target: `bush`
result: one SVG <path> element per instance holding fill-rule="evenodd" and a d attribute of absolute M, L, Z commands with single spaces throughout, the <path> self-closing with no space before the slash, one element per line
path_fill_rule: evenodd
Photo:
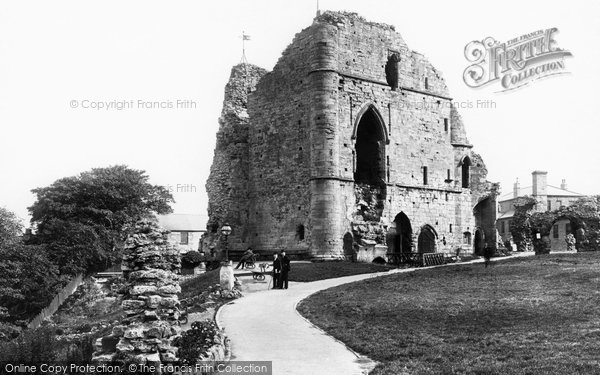
<path fill-rule="evenodd" d="M 205 260 L 204 258 L 199 252 L 195 251 L 189 251 L 183 255 L 181 261 L 182 263 L 182 267 L 187 268 L 194 268 L 198 266 L 199 264 Z"/>
<path fill-rule="evenodd" d="M 53 328 L 45 327 L 26 331 L 14 340 L 0 345 L 0 362 L 44 363 L 53 362 L 56 358 L 56 353 L 55 349 L 57 345 L 56 334 Z"/>
<path fill-rule="evenodd" d="M 178 347 L 180 360 L 183 364 L 192 365 L 197 363 L 202 355 L 206 354 L 210 348 L 214 345 L 220 332 L 214 321 L 193 322 L 190 330 L 184 332 L 181 336 L 174 341 L 174 345 Z"/>

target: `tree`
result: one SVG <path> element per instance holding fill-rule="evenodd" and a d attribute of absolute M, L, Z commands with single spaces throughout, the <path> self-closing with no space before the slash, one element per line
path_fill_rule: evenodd
<path fill-rule="evenodd" d="M 581 198 L 567 206 L 551 211 L 535 212 L 536 200 L 530 197 L 521 197 L 514 202 L 515 212 L 511 225 L 511 232 L 520 250 L 525 248 L 527 244 L 531 243 L 536 253 L 541 254 L 550 252 L 549 238 L 553 224 L 562 219 L 568 219 L 575 233 L 575 246 L 578 251 L 600 250 L 600 196 Z"/>
<path fill-rule="evenodd" d="M 101 270 L 119 261 L 122 253 L 123 242 L 127 235 L 127 228 L 137 221 L 158 214 L 172 213 L 170 204 L 174 199 L 166 188 L 150 184 L 144 171 L 134 170 L 122 165 L 105 168 L 96 168 L 76 176 L 59 179 L 49 186 L 32 190 L 37 197 L 36 201 L 29 209 L 32 223 L 37 226 L 37 232 L 32 239 L 32 243 L 45 244 L 50 258 L 59 265 L 61 273 L 71 274 Z"/>
<path fill-rule="evenodd" d="M 0 207 L 0 245 L 5 245 L 18 242 L 20 240 L 20 236 L 22 232 L 22 226 L 19 220 L 14 213 L 4 208 Z"/>
<path fill-rule="evenodd" d="M 13 338 L 18 331 L 20 322 L 27 321 L 48 304 L 64 282 L 64 278 L 59 276 L 57 266 L 48 259 L 45 249 L 41 246 L 26 245 L 19 243 L 15 243 L 8 245 L 0 245 L 0 298 L 0 341 Z"/>

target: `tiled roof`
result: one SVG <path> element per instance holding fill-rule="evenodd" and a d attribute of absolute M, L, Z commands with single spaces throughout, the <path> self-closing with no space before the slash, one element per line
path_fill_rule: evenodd
<path fill-rule="evenodd" d="M 159 215 L 158 217 L 160 225 L 165 229 L 171 231 L 206 231 L 206 224 L 207 220 L 206 216 L 201 215 L 187 214 L 169 214 L 167 215 Z"/>
<path fill-rule="evenodd" d="M 510 210 L 504 213 L 502 213 L 497 217 L 498 221 L 499 219 L 503 219 L 512 218 L 514 216 L 515 212 L 514 210 Z"/>

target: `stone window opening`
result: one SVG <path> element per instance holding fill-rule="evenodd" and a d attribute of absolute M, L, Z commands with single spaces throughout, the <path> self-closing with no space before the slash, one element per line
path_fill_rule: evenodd
<path fill-rule="evenodd" d="M 448 132 L 448 118 L 444 118 L 444 131 L 447 132 Z"/>
<path fill-rule="evenodd" d="M 385 66 L 386 81 L 391 88 L 395 91 L 399 85 L 399 71 L 398 67 L 400 59 L 399 53 L 392 53 L 388 58 L 388 60 Z"/>
<path fill-rule="evenodd" d="M 463 243 L 467 245 L 471 245 L 472 240 L 471 239 L 472 236 L 470 232 L 464 232 L 463 235 Z"/>
<path fill-rule="evenodd" d="M 356 142 L 355 146 L 356 154 L 356 163 L 354 175 L 354 179 L 356 183 L 362 183 L 374 186 L 380 186 L 385 184 L 386 172 L 385 163 L 386 159 L 385 154 L 385 150 L 386 138 L 384 132 L 385 128 L 373 107 L 371 107 L 365 111 L 360 120 L 356 132 Z"/>
<path fill-rule="evenodd" d="M 449 224 L 449 233 L 452 233 L 453 232 L 453 228 L 452 224 Z"/>
<path fill-rule="evenodd" d="M 305 228 L 303 224 L 299 224 L 296 229 L 296 236 L 299 241 L 304 241 L 305 237 Z"/>
<path fill-rule="evenodd" d="M 461 168 L 462 176 L 462 188 L 469 188 L 470 184 L 470 170 L 471 162 L 470 158 L 467 156 L 463 159 Z"/>
<path fill-rule="evenodd" d="M 180 244 L 183 245 L 188 245 L 189 243 L 189 232 L 185 231 L 181 231 L 183 232 L 180 232 Z"/>
<path fill-rule="evenodd" d="M 423 166 L 422 168 L 423 174 L 423 185 L 428 185 L 428 168 L 427 166 Z"/>
<path fill-rule="evenodd" d="M 428 78 L 429 77 L 425 77 L 424 80 L 424 86 L 426 90 L 429 89 Z"/>
<path fill-rule="evenodd" d="M 558 224 L 554 224 L 553 227 L 552 231 L 553 233 L 553 238 L 555 238 L 555 239 L 559 238 L 559 228 Z"/>

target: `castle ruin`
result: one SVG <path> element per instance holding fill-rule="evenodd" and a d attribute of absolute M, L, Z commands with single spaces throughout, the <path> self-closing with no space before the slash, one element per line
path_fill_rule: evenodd
<path fill-rule="evenodd" d="M 204 246 L 214 246 L 221 226 L 227 222 L 234 228 L 228 240 L 230 252 L 243 251 L 249 246 L 262 253 L 286 249 L 290 254 L 318 259 L 343 259 L 358 253 L 367 254 L 365 261 L 380 256 L 390 262 L 401 254 L 438 252 L 454 253 L 460 248 L 463 254 L 481 251 L 485 242 L 496 247 L 496 199 L 498 187 L 486 180 L 487 170 L 480 156 L 474 152 L 466 136 L 463 124 L 441 75 L 424 56 L 409 49 L 393 26 L 370 22 L 353 13 L 325 12 L 315 18 L 313 24 L 296 35 L 271 72 L 249 64 L 235 65 L 225 91 L 225 98 L 210 176 L 206 184 L 209 200 L 208 234 L 203 241 Z"/>

